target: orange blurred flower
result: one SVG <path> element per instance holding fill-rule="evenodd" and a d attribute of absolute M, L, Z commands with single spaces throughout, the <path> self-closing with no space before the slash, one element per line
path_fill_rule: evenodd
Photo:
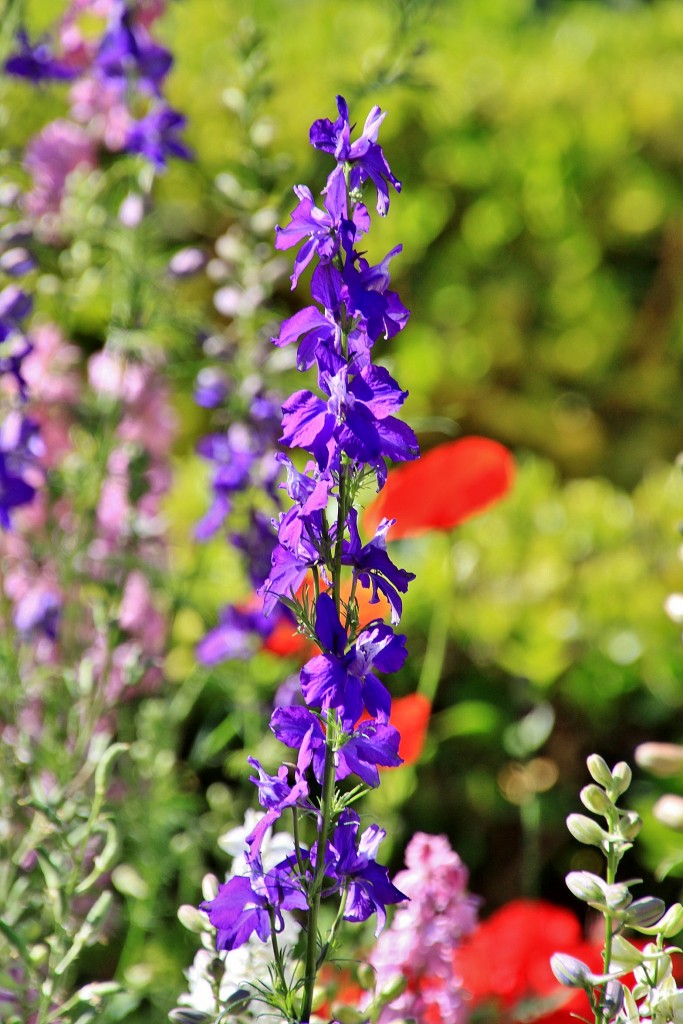
<path fill-rule="evenodd" d="M 475 436 L 460 439 L 440 445 L 428 452 L 419 459 L 391 471 L 384 488 L 363 515 L 363 526 L 372 535 L 383 517 L 397 519 L 388 536 L 392 540 L 418 536 L 432 529 L 448 530 L 483 510 L 507 494 L 514 480 L 515 466 L 510 452 L 502 445 L 490 439 Z"/>

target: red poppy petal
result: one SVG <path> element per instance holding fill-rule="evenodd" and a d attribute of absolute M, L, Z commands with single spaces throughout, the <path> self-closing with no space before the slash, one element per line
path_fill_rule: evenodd
<path fill-rule="evenodd" d="M 515 466 L 510 452 L 498 442 L 482 437 L 467 437 L 441 445 L 428 452 L 418 460 L 400 467 L 389 473 L 385 487 L 363 515 L 363 524 L 369 534 L 373 534 L 378 523 L 384 517 L 398 520 L 389 535 L 390 540 L 417 536 L 432 529 L 448 530 L 481 511 L 507 494 L 514 480 Z"/>
<path fill-rule="evenodd" d="M 400 733 L 399 753 L 405 764 L 413 764 L 419 759 L 425 743 L 431 710 L 431 703 L 424 694 L 414 693 L 402 698 L 398 698 L 393 701 L 390 716 L 390 722 Z"/>

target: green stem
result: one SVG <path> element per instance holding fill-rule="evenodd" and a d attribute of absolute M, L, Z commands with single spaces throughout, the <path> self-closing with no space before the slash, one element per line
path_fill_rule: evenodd
<path fill-rule="evenodd" d="M 610 970 L 612 950 L 613 932 L 613 915 L 608 911 L 604 911 L 605 923 L 605 936 L 603 952 L 603 973 L 607 974 Z M 610 842 L 608 846 L 607 855 L 606 880 L 608 885 L 615 885 L 617 869 L 620 857 L 614 843 Z M 600 988 L 600 996 L 595 1011 L 595 1024 L 603 1024 L 604 1020 L 603 1008 L 604 998 L 607 982 Z M 615 813 L 611 813 L 608 818 L 608 828 L 611 835 L 615 831 L 616 823 Z"/>
<path fill-rule="evenodd" d="M 305 965 L 304 992 L 300 1017 L 302 1024 L 308 1024 L 312 1010 L 314 989 L 317 973 L 317 942 L 318 920 L 325 869 L 325 852 L 331 819 L 335 777 L 334 752 L 329 729 L 328 734 L 323 781 L 322 804 L 322 821 L 317 844 L 317 860 L 315 877 L 309 895 L 310 900 L 307 933 Z"/>

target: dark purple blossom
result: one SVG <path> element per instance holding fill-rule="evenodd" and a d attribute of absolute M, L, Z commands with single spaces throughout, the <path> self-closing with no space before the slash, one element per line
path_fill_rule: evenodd
<path fill-rule="evenodd" d="M 185 128 L 186 120 L 184 115 L 162 104 L 153 109 L 144 117 L 133 124 L 128 134 L 125 147 L 128 152 L 142 155 L 160 171 L 164 170 L 169 156 L 187 160 L 193 159 L 193 154 L 180 137 L 180 132 Z"/>
<path fill-rule="evenodd" d="M 374 912 L 377 916 L 376 937 L 380 933 L 386 920 L 386 907 L 409 898 L 391 883 L 387 868 L 377 863 L 375 858 L 380 844 L 386 834 L 378 825 L 370 825 L 358 839 L 359 816 L 348 808 L 341 813 L 326 854 L 326 874 L 335 879 L 338 885 L 346 886 L 348 893 L 344 916 L 345 920 L 360 922 L 367 920 Z"/>
<path fill-rule="evenodd" d="M 391 703 L 389 692 L 377 677 L 376 672 L 397 672 L 403 665 L 407 654 L 404 636 L 395 634 L 390 627 L 382 623 L 371 625 L 362 631 L 347 651 L 347 634 L 339 619 L 333 600 L 328 594 L 321 594 L 316 603 L 315 633 L 324 652 L 305 663 L 301 671 L 302 692 L 307 705 L 324 709 L 337 708 L 349 721 L 356 722 L 365 708 L 371 716 L 379 716 L 388 721 Z"/>
<path fill-rule="evenodd" d="M 36 493 L 36 479 L 40 474 L 38 459 L 43 453 L 43 447 L 37 424 L 14 409 L 5 418 L 0 427 L 0 525 L 6 529 L 10 528 L 10 512 L 15 508 L 31 503 Z"/>
<path fill-rule="evenodd" d="M 363 546 L 357 524 L 358 515 L 356 510 L 352 508 L 347 521 L 350 539 L 344 546 L 342 557 L 343 564 L 353 566 L 354 574 L 365 589 L 372 588 L 371 605 L 379 602 L 379 592 L 386 598 L 391 608 L 391 620 L 393 625 L 397 625 L 402 613 L 402 603 L 399 593 L 406 593 L 409 583 L 415 578 L 414 574 L 399 568 L 392 562 L 386 548 L 386 535 L 395 521 L 384 518 L 379 524 L 372 540 Z"/>
<path fill-rule="evenodd" d="M 32 298 L 16 285 L 10 284 L 0 291 L 0 343 L 5 341 L 10 335 L 23 332 L 21 322 L 30 314 L 33 304 Z"/>
<path fill-rule="evenodd" d="M 389 183 L 400 193 L 401 184 L 392 173 L 377 140 L 379 128 L 385 116 L 378 106 L 373 106 L 365 122 L 362 135 L 351 144 L 350 137 L 354 127 L 350 124 L 348 106 L 343 96 L 337 96 L 336 100 L 339 116 L 334 123 L 326 118 L 315 121 L 310 130 L 310 142 L 315 148 L 333 154 L 339 164 L 351 164 L 349 183 L 352 190 L 359 189 L 368 178 L 372 181 L 377 191 L 377 210 L 383 217 L 389 208 Z"/>
<path fill-rule="evenodd" d="M 18 50 L 7 59 L 4 66 L 5 71 L 9 74 L 28 79 L 35 83 L 46 81 L 66 81 L 74 79 L 78 72 L 53 56 L 48 42 L 44 41 L 31 45 L 26 32 L 22 30 L 17 33 Z"/>

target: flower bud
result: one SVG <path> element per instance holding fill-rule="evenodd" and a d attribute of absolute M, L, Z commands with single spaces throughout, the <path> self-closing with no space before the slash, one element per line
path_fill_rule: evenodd
<path fill-rule="evenodd" d="M 665 912 L 666 908 L 665 902 L 658 898 L 652 897 L 644 897 L 634 902 L 629 906 L 623 919 L 624 923 L 632 928 L 639 929 L 641 926 L 648 927 L 652 926 L 661 919 Z"/>
<path fill-rule="evenodd" d="M 642 820 L 636 812 L 632 811 L 622 813 L 616 830 L 620 837 L 629 842 L 636 838 L 642 828 Z"/>
<path fill-rule="evenodd" d="M 661 935 L 664 938 L 670 938 L 678 934 L 683 927 L 683 906 L 679 903 L 675 903 L 650 927 L 641 926 L 639 929 L 643 933 L 655 936 Z"/>
<path fill-rule="evenodd" d="M 176 1024 L 206 1024 L 214 1019 L 214 1016 L 201 1011 L 188 1008 L 175 1008 L 169 1012 L 169 1019 Z"/>
<path fill-rule="evenodd" d="M 334 1006 L 334 1014 L 335 1020 L 342 1024 L 360 1024 L 367 1019 L 367 1014 L 348 1006 Z"/>
<path fill-rule="evenodd" d="M 368 991 L 374 988 L 376 976 L 376 971 L 371 965 L 366 962 L 360 964 L 357 970 L 357 979 L 359 984 L 364 990 Z"/>
<path fill-rule="evenodd" d="M 599 785 L 591 784 L 584 787 L 580 793 L 580 798 L 583 804 L 586 808 L 594 813 L 606 816 L 613 810 L 613 804 L 606 793 Z"/>
<path fill-rule="evenodd" d="M 562 985 L 573 988 L 588 988 L 587 978 L 591 975 L 590 968 L 580 960 L 567 954 L 556 953 L 551 956 L 550 963 L 553 974 Z"/>
<path fill-rule="evenodd" d="M 603 1015 L 603 1019 L 610 1021 L 614 1019 L 622 1008 L 624 1000 L 624 990 L 622 985 L 618 980 L 614 979 L 606 983 L 601 1002 Z"/>
<path fill-rule="evenodd" d="M 178 919 L 185 929 L 193 933 L 200 934 L 206 930 L 208 926 L 208 921 L 206 916 L 194 906 L 185 904 L 180 906 L 177 912 Z"/>
<path fill-rule="evenodd" d="M 205 901 L 210 901 L 215 899 L 218 894 L 219 882 L 215 875 L 209 873 L 203 877 L 201 885 L 202 894 Z"/>
<path fill-rule="evenodd" d="M 632 772 L 629 766 L 626 762 L 619 762 L 612 771 L 613 783 L 611 789 L 611 793 L 615 800 L 629 788 L 632 778 Z"/>
<path fill-rule="evenodd" d="M 587 762 L 588 771 L 595 782 L 606 789 L 611 786 L 613 781 L 611 772 L 605 760 L 599 754 L 593 754 L 588 757 Z"/>
<path fill-rule="evenodd" d="M 591 872 L 585 871 L 576 871 L 569 873 L 566 877 L 566 884 L 574 896 L 586 902 L 601 902 L 604 898 L 604 884 L 600 878 Z"/>
<path fill-rule="evenodd" d="M 390 981 L 381 991 L 381 998 L 383 1002 L 391 1002 L 403 994 L 407 986 L 407 978 L 401 974 L 396 974 Z"/>
<path fill-rule="evenodd" d="M 655 804 L 653 809 L 653 813 L 656 819 L 663 824 L 671 828 L 678 830 L 683 830 L 683 797 L 672 794 L 668 794 L 661 797 Z"/>
<path fill-rule="evenodd" d="M 648 742 L 637 746 L 635 753 L 635 758 L 638 765 L 652 774 L 662 778 L 674 776 L 683 772 L 683 745 L 668 743 Z"/>
<path fill-rule="evenodd" d="M 609 839 L 608 834 L 592 819 L 582 814 L 570 814 L 567 819 L 566 823 L 569 831 L 575 839 L 584 844 L 602 847 Z"/>

